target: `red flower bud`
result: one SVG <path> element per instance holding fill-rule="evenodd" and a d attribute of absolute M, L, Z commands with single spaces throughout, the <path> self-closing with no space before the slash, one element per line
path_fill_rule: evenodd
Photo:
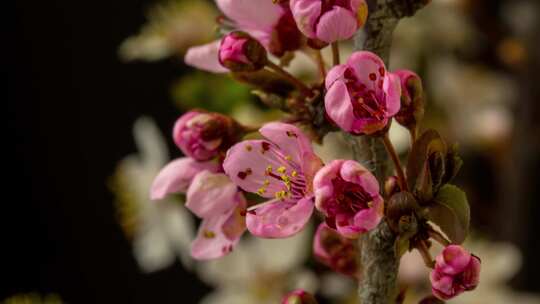
<path fill-rule="evenodd" d="M 253 72 L 261 69 L 267 64 L 267 52 L 260 42 L 243 32 L 237 31 L 228 34 L 222 38 L 218 58 L 220 63 L 225 67 L 234 72 Z"/>

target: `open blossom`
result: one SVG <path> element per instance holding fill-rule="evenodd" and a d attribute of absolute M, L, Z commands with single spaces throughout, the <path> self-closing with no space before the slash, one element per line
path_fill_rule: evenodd
<path fill-rule="evenodd" d="M 283 297 L 281 304 L 317 304 L 317 302 L 315 298 L 309 293 L 301 289 L 297 289 L 289 293 Z"/>
<path fill-rule="evenodd" d="M 216 3 L 220 9 L 230 21 L 235 30 L 239 30 L 247 33 L 257 40 L 271 53 L 279 57 L 288 51 L 293 51 L 300 48 L 302 40 L 302 36 L 296 25 L 288 6 L 284 4 L 276 4 L 271 0 L 216 0 Z M 218 54 L 221 42 L 215 41 L 208 44 L 190 48 L 186 54 L 185 59 L 186 64 L 203 70 L 218 73 L 228 72 L 227 68 L 220 64 L 218 58 Z"/>
<path fill-rule="evenodd" d="M 315 257 L 320 261 L 335 271 L 346 275 L 353 276 L 357 275 L 359 269 L 358 252 L 355 241 L 342 236 L 335 230 L 329 227 L 325 223 L 321 223 L 318 228 L 314 237 L 313 250 Z"/>
<path fill-rule="evenodd" d="M 356 161 L 348 160 L 335 160 L 320 169 L 315 176 L 313 185 L 315 194 L 315 203 L 318 210 L 325 214 L 327 224 L 338 231 L 342 235 L 348 238 L 355 238 L 360 234 L 375 228 L 383 217 L 384 206 L 382 197 L 379 193 L 379 185 L 376 179 L 369 171 Z"/>
<path fill-rule="evenodd" d="M 340 40 L 345 40 L 350 38 L 355 34 L 358 29 L 364 25 L 367 18 L 368 9 L 365 0 L 291 0 L 290 5 L 292 13 L 301 32 L 308 37 L 314 39 L 318 39 L 327 43 L 331 43 Z"/>
<path fill-rule="evenodd" d="M 322 166 L 321 161 L 313 152 L 309 139 L 296 127 L 289 124 L 275 122 L 264 125 L 259 131 L 267 139 L 259 140 L 249 140 L 238 143 L 229 149 L 223 165 L 225 171 L 230 178 L 245 191 L 256 193 L 271 200 L 248 212 L 246 220 L 248 230 L 256 236 L 272 238 L 288 237 L 300 231 L 308 221 L 313 211 L 313 199 L 312 182 L 315 172 Z"/>
<path fill-rule="evenodd" d="M 259 42 L 243 32 L 236 31 L 228 34 L 222 38 L 218 56 L 219 62 L 225 67 L 226 67 L 232 71 L 256 71 L 261 69 L 267 64 L 267 54 L 265 49 Z"/>
<path fill-rule="evenodd" d="M 328 115 L 338 126 L 346 131 L 356 134 L 371 134 L 383 129 L 387 126 L 389 119 L 400 110 L 400 78 L 392 73 L 387 72 L 383 61 L 376 54 L 366 51 L 359 51 L 352 54 L 345 64 L 335 66 L 329 72 L 325 81 L 327 92 L 325 96 L 325 108 Z"/>
<path fill-rule="evenodd" d="M 209 113 L 198 111 L 190 111 L 181 116 L 175 124 L 173 131 L 173 138 L 176 144 L 182 151 L 185 155 L 199 161 L 205 161 L 214 158 L 222 151 L 226 150 L 230 144 L 230 142 L 233 138 L 238 127 L 234 121 L 223 115 L 216 113 Z"/>
<path fill-rule="evenodd" d="M 197 259 L 211 259 L 223 256 L 231 252 L 245 230 L 245 214 L 246 202 L 243 195 L 224 173 L 212 173 L 208 171 L 203 171 L 195 177 L 190 186 L 187 193 L 186 207 L 195 214 L 202 219 L 196 239 L 192 242 L 191 249 L 191 255 Z"/>
<path fill-rule="evenodd" d="M 443 249 L 442 253 L 436 257 L 436 262 L 435 267 L 431 274 L 430 278 L 432 286 L 432 291 L 435 296 L 443 300 L 447 300 L 456 296 L 465 291 L 473 290 L 478 285 L 479 281 L 480 265 L 481 263 L 479 258 L 471 254 L 461 246 L 457 245 L 449 245 Z"/>

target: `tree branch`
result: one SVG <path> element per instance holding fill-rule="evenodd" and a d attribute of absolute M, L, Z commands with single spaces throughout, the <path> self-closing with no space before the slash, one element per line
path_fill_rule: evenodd
<path fill-rule="evenodd" d="M 399 259 L 394 251 L 396 236 L 391 230 L 386 222 L 382 221 L 378 227 L 366 234 L 360 239 L 361 259 L 363 270 L 358 292 L 359 303 L 366 304 L 383 304 L 394 303 L 397 295 L 396 281 L 399 264 Z M 369 16 L 365 28 L 365 39 L 362 44 L 359 34 L 355 42 L 356 49 L 370 50 L 380 56 L 388 67 L 393 33 L 400 19 L 404 17 L 411 16 L 418 10 L 430 2 L 427 0 L 368 0 Z M 381 139 L 366 136 L 358 137 L 344 134 L 350 143 L 355 159 L 369 165 L 382 186 L 389 172 L 389 160 Z"/>

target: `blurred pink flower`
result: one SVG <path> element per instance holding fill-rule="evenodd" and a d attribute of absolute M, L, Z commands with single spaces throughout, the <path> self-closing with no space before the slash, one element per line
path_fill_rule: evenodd
<path fill-rule="evenodd" d="M 315 173 L 322 165 L 321 160 L 314 154 L 309 140 L 296 126 L 288 124 L 275 122 L 264 125 L 259 131 L 267 139 L 263 140 L 249 140 L 238 143 L 229 149 L 223 165 L 225 171 L 232 181 L 246 191 L 257 193 L 263 197 L 272 199 L 248 212 L 246 220 L 248 231 L 257 236 L 271 238 L 279 238 L 291 236 L 301 230 L 310 218 L 313 208 L 312 180 Z"/>
<path fill-rule="evenodd" d="M 315 204 L 317 209 L 326 215 L 326 224 L 338 231 L 343 236 L 349 238 L 355 238 L 360 234 L 375 228 L 383 217 L 384 206 L 382 197 L 379 193 L 379 185 L 376 179 L 369 171 L 356 161 L 348 160 L 334 160 L 319 170 L 315 176 L 313 184 L 315 196 Z"/>
<path fill-rule="evenodd" d="M 316 258 L 321 262 L 329 267 L 333 270 L 340 273 L 351 276 L 356 276 L 359 269 L 359 265 L 357 260 L 358 252 L 354 241 L 342 236 L 335 230 L 329 227 L 325 223 L 321 223 L 318 228 L 315 235 L 313 245 L 313 251 Z"/>
<path fill-rule="evenodd" d="M 387 71 L 383 62 L 376 54 L 366 51 L 359 51 L 352 54 L 347 63 L 336 66 L 329 71 L 325 81 L 327 92 L 325 98 L 325 106 L 327 114 L 337 125 L 346 131 L 356 134 L 371 134 L 386 127 L 390 118 L 400 110 L 400 80 L 398 76 Z"/>
<path fill-rule="evenodd" d="M 430 279 L 432 286 L 432 291 L 435 296 L 443 300 L 447 300 L 456 296 L 463 292 L 475 289 L 479 282 L 480 265 L 481 263 L 479 258 L 471 254 L 462 247 L 458 245 L 449 245 L 443 249 L 442 253 L 436 257 L 436 264 L 434 269 L 431 273 Z"/>
<path fill-rule="evenodd" d="M 367 18 L 368 9 L 365 0 L 290 0 L 290 6 L 291 10 L 300 31 L 309 38 L 318 39 L 327 43 L 331 43 L 340 40 L 345 40 L 350 38 L 355 34 L 358 29 L 364 25 Z"/>
<path fill-rule="evenodd" d="M 271 53 L 279 57 L 283 55 L 286 51 L 293 51 L 301 47 L 302 36 L 297 27 L 288 6 L 284 5 L 276 4 L 271 0 L 216 0 L 217 5 L 224 14 L 232 23 L 234 29 L 246 32 L 257 40 Z M 215 41 L 205 45 L 190 48 L 187 52 L 185 58 L 186 64 L 204 70 L 217 73 L 227 72 L 228 70 L 219 63 L 218 54 L 220 42 Z"/>
<path fill-rule="evenodd" d="M 317 304 L 317 302 L 313 296 L 309 293 L 305 291 L 302 289 L 298 289 L 291 292 L 290 292 L 283 297 L 281 304 Z"/>
<path fill-rule="evenodd" d="M 238 242 L 245 229 L 245 214 L 246 202 L 243 195 L 224 173 L 212 173 L 208 171 L 203 171 L 194 178 L 187 193 L 186 207 L 196 215 L 202 219 L 196 239 L 192 242 L 191 249 L 191 254 L 194 258 L 202 260 L 218 258 L 230 253 Z"/>

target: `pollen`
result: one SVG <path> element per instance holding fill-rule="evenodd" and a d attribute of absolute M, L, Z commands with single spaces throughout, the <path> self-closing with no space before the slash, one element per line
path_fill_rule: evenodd
<path fill-rule="evenodd" d="M 373 205 L 373 201 L 369 201 L 371 202 L 367 202 L 368 209 L 369 207 L 370 209 Z"/>
<path fill-rule="evenodd" d="M 290 137 L 297 137 L 297 136 L 294 132 L 288 131 L 286 131 L 287 136 Z"/>
<path fill-rule="evenodd" d="M 203 233 L 203 236 L 206 238 L 211 239 L 215 237 L 215 233 L 214 232 L 209 230 L 205 230 Z"/>
<path fill-rule="evenodd" d="M 291 173 L 292 178 L 293 177 L 297 177 L 298 174 L 297 171 L 293 170 Z"/>
<path fill-rule="evenodd" d="M 269 180 L 264 180 L 263 185 L 264 186 L 266 187 L 269 186 L 270 182 Z"/>
<path fill-rule="evenodd" d="M 277 169 L 277 173 L 278 172 L 282 174 L 284 174 L 286 171 L 286 167 L 282 166 L 281 166 Z"/>
<path fill-rule="evenodd" d="M 268 176 L 271 172 L 272 174 L 273 167 L 270 165 L 268 165 L 265 170 L 265 172 Z"/>
<path fill-rule="evenodd" d="M 245 148 L 245 150 L 249 152 L 250 151 L 252 151 L 252 146 L 250 145 L 246 145 Z"/>
<path fill-rule="evenodd" d="M 262 196 L 262 195 L 266 193 L 266 187 L 262 187 L 258 189 L 257 192 L 258 194 Z"/>
<path fill-rule="evenodd" d="M 275 197 L 276 199 L 285 200 L 285 199 L 288 195 L 288 192 L 287 192 L 283 190 L 281 191 L 279 191 L 275 193 Z"/>
<path fill-rule="evenodd" d="M 287 161 L 291 161 L 292 159 L 293 158 L 289 155 L 286 155 L 285 158 Z"/>

